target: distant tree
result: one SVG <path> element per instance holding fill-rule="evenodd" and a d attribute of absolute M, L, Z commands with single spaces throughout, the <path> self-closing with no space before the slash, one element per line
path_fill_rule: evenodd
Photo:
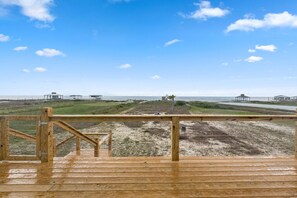
<path fill-rule="evenodd" d="M 175 95 L 172 95 L 168 96 L 168 99 L 172 100 L 171 101 L 171 107 L 172 113 L 174 111 L 174 107 L 175 99 L 176 96 Z"/>

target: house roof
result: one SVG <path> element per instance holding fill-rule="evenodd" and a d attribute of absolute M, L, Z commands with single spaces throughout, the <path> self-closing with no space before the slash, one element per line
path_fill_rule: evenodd
<path fill-rule="evenodd" d="M 290 98 L 287 96 L 283 95 L 279 95 L 274 97 L 285 97 Z"/>
<path fill-rule="evenodd" d="M 242 95 L 235 97 L 238 98 L 250 98 L 250 97 L 243 94 L 240 94 Z"/>

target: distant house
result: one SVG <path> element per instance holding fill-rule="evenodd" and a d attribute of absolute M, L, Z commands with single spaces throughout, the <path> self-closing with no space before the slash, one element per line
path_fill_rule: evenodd
<path fill-rule="evenodd" d="M 82 95 L 70 95 L 69 97 L 73 99 L 74 100 L 81 100 L 82 99 Z"/>
<path fill-rule="evenodd" d="M 235 97 L 235 101 L 237 102 L 246 101 L 250 101 L 250 97 L 245 95 L 246 94 L 242 94 L 239 96 Z"/>
<path fill-rule="evenodd" d="M 279 96 L 275 96 L 274 99 L 276 101 L 289 101 L 291 98 L 287 96 L 281 95 L 277 95 Z"/>
<path fill-rule="evenodd" d="M 294 96 L 290 98 L 292 101 L 297 101 L 297 96 Z"/>
<path fill-rule="evenodd" d="M 44 95 L 44 99 L 47 100 L 63 100 L 63 95 L 58 94 L 55 92 L 50 93 L 52 94 L 48 94 Z"/>
<path fill-rule="evenodd" d="M 91 95 L 89 96 L 91 100 L 101 100 L 102 99 L 102 95 Z"/>

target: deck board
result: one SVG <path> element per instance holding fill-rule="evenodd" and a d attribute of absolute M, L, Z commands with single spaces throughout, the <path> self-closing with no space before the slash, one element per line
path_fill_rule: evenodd
<path fill-rule="evenodd" d="M 93 158 L 93 151 L 82 151 L 80 156 L 73 153 L 63 158 L 57 158 L 51 163 L 44 164 L 33 162 L 0 162 L 0 197 L 71 197 L 75 196 L 84 197 L 297 197 L 297 161 L 293 156 L 285 157 L 181 157 L 180 162 L 172 162 L 169 157 L 134 157 L 120 158 L 122 157 L 111 158 L 102 156 L 98 158 Z"/>

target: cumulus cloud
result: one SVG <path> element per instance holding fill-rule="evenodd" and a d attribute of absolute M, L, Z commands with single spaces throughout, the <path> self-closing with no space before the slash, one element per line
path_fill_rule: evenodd
<path fill-rule="evenodd" d="M 279 13 L 270 13 L 266 14 L 262 20 L 252 18 L 240 19 L 231 24 L 227 27 L 226 32 L 237 31 L 235 30 L 246 31 L 253 31 L 257 29 L 264 28 L 285 27 L 297 28 L 297 15 L 293 15 L 286 11 L 285 12 Z"/>
<path fill-rule="evenodd" d="M 263 60 L 263 58 L 259 56 L 251 56 L 246 59 L 245 60 L 246 62 L 253 63 L 258 62 L 262 60 Z"/>
<path fill-rule="evenodd" d="M 6 35 L 2 34 L 0 34 L 0 42 L 5 42 L 10 40 L 10 37 Z"/>
<path fill-rule="evenodd" d="M 161 77 L 159 75 L 155 75 L 150 78 L 154 80 L 159 80 Z"/>
<path fill-rule="evenodd" d="M 65 54 L 60 51 L 55 49 L 45 48 L 46 49 L 36 51 L 36 54 L 39 56 L 48 57 L 61 56 L 65 56 Z"/>
<path fill-rule="evenodd" d="M 275 52 L 277 49 L 278 48 L 274 45 L 256 45 L 255 49 L 264 51 Z"/>
<path fill-rule="evenodd" d="M 130 64 L 122 64 L 124 65 L 120 65 L 119 68 L 122 69 L 128 69 L 132 67 L 132 65 Z"/>
<path fill-rule="evenodd" d="M 257 51 L 254 49 L 248 49 L 248 52 L 251 53 L 255 53 Z"/>
<path fill-rule="evenodd" d="M 218 7 L 212 7 L 210 1 L 202 1 L 199 3 L 198 3 L 193 4 L 197 6 L 200 8 L 195 11 L 187 15 L 183 14 L 181 15 L 186 18 L 191 18 L 199 20 L 206 20 L 209 18 L 217 18 L 222 17 L 228 14 L 229 12 L 230 11 L 226 9 L 222 9 Z"/>
<path fill-rule="evenodd" d="M 36 67 L 34 70 L 35 72 L 42 73 L 47 71 L 46 68 L 40 67 Z"/>
<path fill-rule="evenodd" d="M 19 6 L 21 9 L 22 14 L 23 14 L 33 20 L 36 20 L 46 22 L 50 22 L 54 21 L 55 17 L 49 12 L 50 7 L 54 4 L 54 1 L 52 0 L 0 0 L 0 5 L 5 6 Z"/>
<path fill-rule="evenodd" d="M 172 45 L 176 43 L 180 42 L 182 41 L 178 39 L 175 39 L 171 40 L 165 43 L 164 46 L 166 47 Z"/>
<path fill-rule="evenodd" d="M 24 51 L 28 49 L 28 47 L 26 46 L 18 46 L 20 47 L 16 47 L 12 50 L 17 51 Z"/>

